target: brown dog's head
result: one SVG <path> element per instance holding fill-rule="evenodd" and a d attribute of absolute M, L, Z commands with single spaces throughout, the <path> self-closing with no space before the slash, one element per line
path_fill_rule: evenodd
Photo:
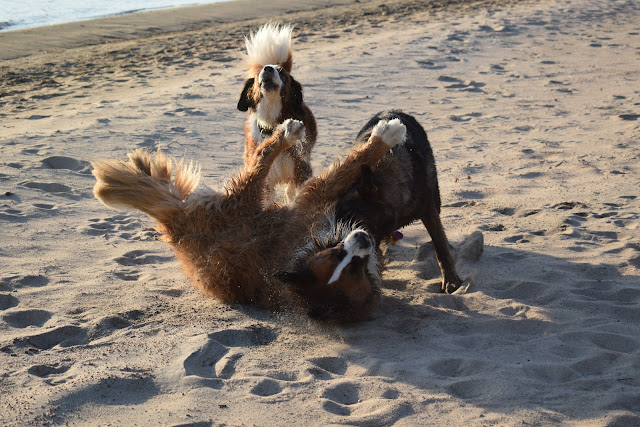
<path fill-rule="evenodd" d="M 256 111 L 259 103 L 266 98 L 270 104 L 275 104 L 270 107 L 281 111 L 285 109 L 296 110 L 301 109 L 303 101 L 302 87 L 290 74 L 286 68 L 280 65 L 267 65 L 256 71 L 255 76 L 246 80 L 237 105 L 238 110 L 243 111 Z"/>
<path fill-rule="evenodd" d="M 308 315 L 315 320 L 354 321 L 367 318 L 373 305 L 376 301 L 379 293 L 380 275 L 375 243 L 372 236 L 363 229 L 355 229 L 348 232 L 337 233 L 347 236 L 336 243 L 332 243 L 328 240 L 314 242 L 314 247 L 296 260 L 291 270 L 276 272 L 275 277 L 288 285 L 308 306 Z M 345 227 L 339 224 L 338 228 Z"/>

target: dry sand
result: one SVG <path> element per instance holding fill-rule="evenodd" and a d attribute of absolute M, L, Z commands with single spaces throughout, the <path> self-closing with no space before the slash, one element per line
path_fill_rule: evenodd
<path fill-rule="evenodd" d="M 406 238 L 391 249 L 381 305 L 370 322 L 330 328 L 286 314 L 276 315 L 251 307 L 225 305 L 201 295 L 189 284 L 167 245 L 157 240 L 152 221 L 140 213 L 110 211 L 93 198 L 89 161 L 96 158 L 123 158 L 131 149 L 161 147 L 172 155 L 200 161 L 206 184 L 218 187 L 241 167 L 244 114 L 234 109 L 243 82 L 242 35 L 271 17 L 203 22 L 181 21 L 177 32 L 138 39 L 145 31 L 109 32 L 108 20 L 88 23 L 99 32 L 75 48 L 82 26 L 0 34 L 0 51 L 5 59 L 0 65 L 0 424 L 143 425 L 593 425 L 640 426 L 640 9 L 636 0 L 544 0 L 540 1 L 436 2 L 436 7 L 405 1 L 351 3 L 273 16 L 296 24 L 294 75 L 305 87 L 306 100 L 318 118 L 319 138 L 312 160 L 316 173 L 346 152 L 359 128 L 378 110 L 395 106 L 415 115 L 428 131 L 437 160 L 443 201 L 442 220 L 457 251 L 460 270 L 474 281 L 467 295 L 438 294 L 438 273 L 426 231 L 419 223 L 405 229 Z M 462 241 L 474 248 L 474 231 L 483 232 L 485 246 L 481 257 L 460 247 Z M 31 45 L 35 36 L 59 47 L 46 54 Z"/>

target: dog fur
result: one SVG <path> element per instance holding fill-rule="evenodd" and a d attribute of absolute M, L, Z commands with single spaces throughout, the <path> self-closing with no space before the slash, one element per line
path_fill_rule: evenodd
<path fill-rule="evenodd" d="M 255 154 L 258 148 L 280 123 L 288 119 L 300 120 L 305 126 L 305 138 L 301 139 L 299 144 L 290 148 L 281 156 L 276 159 L 267 180 L 267 202 L 272 201 L 274 189 L 277 184 L 286 184 L 286 197 L 289 202 L 294 198 L 298 188 L 313 175 L 310 160 L 311 151 L 317 139 L 317 129 L 314 116 L 303 100 L 302 86 L 291 75 L 293 60 L 291 41 L 292 25 L 279 25 L 269 22 L 245 39 L 247 52 L 246 61 L 248 68 L 248 78 L 245 83 L 237 105 L 238 110 L 248 112 L 244 127 L 245 133 L 245 145 L 243 158 L 246 166 L 251 166 L 255 161 Z"/>
<path fill-rule="evenodd" d="M 373 169 L 368 165 L 363 165 L 361 178 L 343 196 L 337 205 L 337 219 L 342 220 L 354 220 L 372 233 L 378 243 L 387 238 L 395 231 L 417 220 L 421 220 L 431 236 L 443 277 L 441 288 L 442 292 L 452 293 L 460 287 L 463 281 L 458 275 L 453 257 L 440 218 L 441 202 L 434 157 L 426 133 L 420 124 L 411 116 L 397 110 L 391 110 L 376 114 L 360 131 L 356 139 L 356 146 L 361 145 L 368 140 L 375 125 L 380 121 L 399 120 L 406 126 L 407 132 L 406 141 L 402 144 L 396 145 Z"/>
<path fill-rule="evenodd" d="M 293 204 L 288 206 L 264 205 L 261 201 L 268 174 L 274 161 L 297 140 L 304 137 L 304 128 L 300 121 L 287 120 L 256 150 L 254 162 L 232 180 L 224 192 L 216 192 L 199 183 L 199 169 L 194 165 L 176 161 L 159 152 L 153 155 L 141 150 L 129 154 L 129 161 L 93 161 L 93 173 L 97 180 L 93 194 L 108 207 L 139 209 L 155 219 L 162 237 L 171 244 L 187 275 L 199 290 L 228 303 L 255 304 L 274 311 L 296 307 L 306 310 L 311 317 L 344 321 L 357 320 L 367 317 L 377 298 L 380 277 L 373 236 L 348 221 L 336 221 L 335 208 L 337 200 L 359 178 L 363 165 L 374 166 L 393 145 L 404 141 L 406 128 L 399 120 L 382 121 L 375 126 L 368 141 L 351 151 L 345 159 L 318 177 L 310 179 L 301 189 Z M 292 271 L 304 271 L 305 282 L 293 280 L 301 278 Z"/>

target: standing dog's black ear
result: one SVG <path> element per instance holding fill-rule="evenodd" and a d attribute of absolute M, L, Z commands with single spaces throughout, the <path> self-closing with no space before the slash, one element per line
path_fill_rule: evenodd
<path fill-rule="evenodd" d="M 302 88 L 301 84 L 296 81 L 293 77 L 290 77 L 291 94 L 291 98 L 293 105 L 297 107 L 301 107 L 303 102 L 303 97 Z"/>
<path fill-rule="evenodd" d="M 251 78 L 246 81 L 237 105 L 237 109 L 241 111 L 248 111 L 249 108 L 255 106 L 252 99 L 248 98 L 248 93 L 254 84 L 254 78 Z"/>

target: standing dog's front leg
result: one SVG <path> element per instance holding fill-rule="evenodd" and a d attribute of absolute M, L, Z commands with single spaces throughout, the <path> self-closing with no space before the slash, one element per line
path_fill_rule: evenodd
<path fill-rule="evenodd" d="M 255 151 L 244 171 L 233 181 L 233 186 L 229 191 L 229 195 L 235 195 L 244 199 L 243 201 L 249 203 L 256 202 L 260 203 L 265 189 L 266 179 L 271 166 L 277 157 L 279 155 L 294 144 L 298 140 L 304 137 L 305 128 L 301 121 L 288 119 L 277 127 L 272 136 L 261 144 Z"/>
<path fill-rule="evenodd" d="M 304 211 L 313 213 L 324 211 L 338 200 L 356 180 L 360 178 L 363 163 L 371 167 L 377 164 L 386 153 L 396 144 L 403 143 L 406 139 L 406 127 L 398 118 L 388 121 L 382 120 L 374 127 L 367 143 L 351 151 L 344 161 L 335 165 L 319 177 L 313 178 L 307 182 L 296 200 L 296 206 L 304 206 Z"/>

